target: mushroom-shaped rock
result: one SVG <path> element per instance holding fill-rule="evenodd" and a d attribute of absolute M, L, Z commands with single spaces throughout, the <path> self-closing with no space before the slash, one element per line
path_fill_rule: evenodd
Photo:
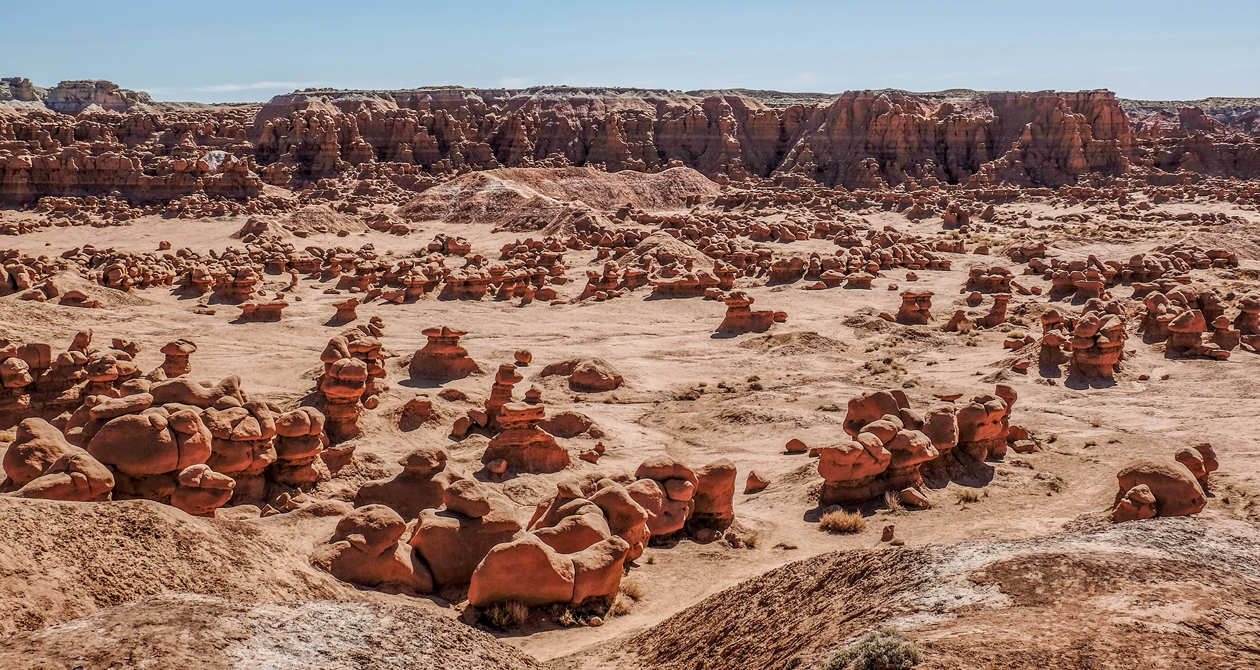
<path fill-rule="evenodd" d="M 330 542 L 317 550 L 311 563 L 344 581 L 367 586 L 385 586 L 408 589 L 417 592 L 429 592 L 433 590 L 433 578 L 423 563 L 416 559 L 409 545 L 399 541 L 408 525 L 396 512 L 382 505 L 368 505 L 356 509 L 339 521 Z"/>
<path fill-rule="evenodd" d="M 879 439 L 869 433 L 860 433 L 858 440 L 851 440 L 818 449 L 819 458 L 818 469 L 825 482 L 819 498 L 825 504 L 846 504 L 863 501 L 875 496 L 884 489 L 875 483 L 876 477 L 888 469 L 892 456 Z"/>
<path fill-rule="evenodd" d="M 440 475 L 445 469 L 447 457 L 446 451 L 436 446 L 425 446 L 417 449 L 399 460 L 404 470 L 393 478 L 368 482 L 359 488 L 355 498 L 355 505 L 382 504 L 393 509 L 406 518 L 416 518 L 422 510 L 440 508 L 445 502 L 445 492 L 448 478 Z"/>
<path fill-rule="evenodd" d="M 428 343 L 413 356 L 409 368 L 410 376 L 414 379 L 424 379 L 440 381 L 449 381 L 462 378 L 481 371 L 475 361 L 469 357 L 468 351 L 459 345 L 459 340 L 466 332 L 443 326 L 424 329 L 421 333 L 428 338 Z"/>
<path fill-rule="evenodd" d="M 482 462 L 487 464 L 502 458 L 512 470 L 520 472 L 544 473 L 557 472 L 569 466 L 571 461 L 568 451 L 557 443 L 554 437 L 538 426 L 545 416 L 545 408 L 541 405 L 533 405 L 517 402 L 508 402 L 499 408 L 497 422 L 502 431 L 492 439 L 483 453 Z"/>
<path fill-rule="evenodd" d="M 191 371 L 189 360 L 191 354 L 196 353 L 197 347 L 192 341 L 181 338 L 168 343 L 162 347 L 160 351 L 165 357 L 160 369 L 166 378 L 174 378 L 186 375 Z"/>
<path fill-rule="evenodd" d="M 275 418 L 276 432 L 275 442 L 276 462 L 269 472 L 272 479 L 284 485 L 297 487 L 313 485 L 320 477 L 320 471 L 316 463 L 327 442 L 324 432 L 325 418 L 322 413 L 312 407 L 301 407 L 279 415 Z"/>
<path fill-rule="evenodd" d="M 177 477 L 177 486 L 171 497 L 171 504 L 189 514 L 196 516 L 213 516 L 215 510 L 227 503 L 232 497 L 235 481 L 230 477 L 212 470 L 206 464 L 196 464 L 182 470 Z"/>

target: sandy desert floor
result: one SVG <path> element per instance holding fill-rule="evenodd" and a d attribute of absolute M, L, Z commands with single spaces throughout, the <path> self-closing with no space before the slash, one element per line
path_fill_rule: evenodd
<path fill-rule="evenodd" d="M 1233 533 L 1254 543 L 1260 478 L 1260 355 L 1240 350 L 1224 361 L 1173 357 L 1131 333 L 1115 381 L 1083 384 L 1010 368 L 1013 361 L 1036 354 L 1002 347 L 1010 332 L 1039 334 L 1038 295 L 1015 295 L 1009 307 L 1013 322 L 964 334 L 941 331 L 946 316 L 966 307 L 961 289 L 972 266 L 1008 265 L 1020 283 L 1048 291 L 1050 282 L 997 255 L 1008 239 L 992 226 L 993 255 L 947 253 L 949 271 L 884 271 L 870 289 L 803 290 L 808 281 L 775 285 L 741 276 L 734 287 L 756 298 L 756 308 L 786 311 L 788 319 L 763 333 L 715 336 L 726 306 L 701 298 L 648 299 L 646 288 L 603 302 L 569 302 L 583 288 L 580 279 L 559 287 L 561 304 L 423 299 L 409 304 L 364 303 L 358 319 L 383 318 L 387 382 L 379 407 L 365 411 L 352 465 L 310 493 L 318 500 L 350 500 L 359 484 L 397 471 L 396 461 L 422 443 L 446 447 L 452 467 L 476 471 L 488 438 L 475 434 L 458 441 L 448 437 L 450 421 L 473 404 L 433 398 L 439 420 L 410 431 L 399 428 L 400 408 L 417 393 L 441 390 L 411 381 L 405 363 L 424 343 L 423 328 L 444 324 L 468 332 L 461 342 L 487 372 L 525 348 L 534 354 L 517 392 L 536 384 L 550 413 L 569 409 L 589 416 L 605 435 L 560 440 L 572 454 L 603 443 L 605 457 L 555 475 L 521 474 L 493 485 L 514 502 L 523 521 L 571 473 L 631 471 L 647 457 L 662 453 L 696 466 L 724 456 L 737 464 L 736 526 L 756 546 L 738 548 L 684 538 L 648 548 L 628 575 L 643 592 L 629 613 L 594 627 L 563 628 L 546 622 L 492 634 L 535 660 L 558 667 L 735 667 L 653 647 L 647 639 L 669 639 L 681 647 L 706 644 L 683 634 L 688 614 L 697 626 L 744 625 L 742 606 L 706 598 L 757 599 L 756 579 L 789 579 L 775 569 L 841 550 L 879 551 L 881 527 L 892 523 L 905 545 L 861 574 L 878 579 L 876 565 L 898 566 L 909 581 L 916 565 L 998 548 L 1080 554 L 1082 575 L 1106 574 L 1093 560 L 1124 566 L 1117 534 L 1099 519 L 1114 502 L 1117 470 L 1135 458 L 1170 458 L 1179 448 L 1210 441 L 1220 459 L 1206 509 L 1191 520 L 1149 521 L 1152 548 L 1130 550 L 1139 560 L 1160 560 L 1197 533 Z M 92 520 L 72 504 L 47 503 L 44 520 L 26 514 L 0 531 L 12 563 L 0 570 L 0 601 L 23 612 L 0 623 L 9 649 L 44 655 L 39 639 L 128 626 L 164 608 L 266 619 L 313 618 L 311 612 L 241 612 L 281 601 L 358 601 L 375 608 L 411 607 L 454 620 L 459 593 L 423 598 L 350 587 L 311 567 L 305 558 L 331 533 L 337 518 L 308 511 L 258 519 L 228 507 L 214 519 L 196 519 L 152 503 L 130 502 L 137 514 Z M 178 337 L 196 341 L 192 376 L 211 381 L 238 374 L 250 396 L 292 407 L 313 394 L 324 344 L 344 327 L 327 323 L 339 296 L 323 293 L 336 282 L 303 281 L 285 295 L 290 305 L 278 322 L 238 323 L 233 305 L 209 303 L 214 315 L 193 311 L 206 302 L 161 287 L 122 293 L 67 276 L 63 281 L 103 301 L 101 310 L 0 298 L 0 338 L 50 342 L 60 351 L 78 329 L 136 341 L 143 371 L 161 364 L 160 346 Z M 818 447 L 840 440 L 847 399 L 874 389 L 903 389 L 915 407 L 927 407 L 939 396 L 985 394 L 1000 382 L 1019 393 L 1010 420 L 1028 429 L 1039 445 L 1033 453 L 1010 453 L 967 481 L 927 486 L 930 509 L 893 510 L 878 500 L 862 507 L 866 530 L 843 536 L 820 531 L 816 458 L 783 453 L 792 437 Z M 1170 243 L 1228 247 L 1239 255 L 1239 268 L 1194 270 L 1190 277 L 1223 293 L 1255 291 L 1260 262 L 1260 213 L 1218 202 L 1164 204 L 1166 212 L 1225 212 L 1247 221 L 1206 228 L 1173 222 L 1138 236 L 1098 233 L 1085 226 L 1049 234 L 1049 257 L 1122 259 Z M 163 240 L 204 253 L 234 245 L 245 217 L 185 221 L 146 217 L 123 226 L 50 228 L 0 241 L 26 254 L 54 256 L 83 244 L 149 253 Z M 383 260 L 407 256 L 438 232 L 465 237 L 475 252 L 494 259 L 502 245 L 528 234 L 495 230 L 494 224 L 428 221 L 404 237 L 369 230 L 342 237 L 320 233 L 294 243 L 355 248 L 371 243 Z M 574 358 L 603 358 L 625 378 L 621 388 L 603 393 L 575 393 L 558 377 L 537 376 L 547 363 Z M 964 615 L 947 636 L 937 618 L 918 621 L 901 604 L 886 613 L 937 655 L 938 668 L 965 657 Z M 908 327 L 878 318 L 900 304 L 892 285 L 934 292 L 932 324 Z M 1168 608 L 1209 607 L 1208 600 L 1250 592 L 1243 638 L 1256 642 L 1255 575 L 1237 589 L 1221 587 Z M 1091 211 L 1090 205 L 1057 206 L 1031 199 L 996 206 L 999 215 L 1030 216 L 1034 229 L 1048 217 Z M 942 231 L 939 217 L 913 221 L 897 212 L 864 213 L 866 224 L 930 237 Z M 88 522 L 99 546 L 84 554 L 68 545 L 22 549 L 51 526 L 67 541 Z M 1004 637 L 975 642 L 976 662 L 988 667 L 1027 667 L 1019 663 L 1072 662 L 1069 656 L 1016 656 L 1009 666 L 987 653 Z M 777 257 L 835 250 L 827 239 L 768 244 Z M 488 393 L 493 376 L 483 373 L 445 384 L 477 402 Z M 564 253 L 569 278 L 603 267 L 592 249 Z M 800 638 L 788 613 L 775 611 L 759 635 Z M 155 552 L 166 556 L 134 559 L 152 571 L 103 570 L 112 561 Z M 760 493 L 743 494 L 744 479 L 753 469 L 771 483 Z M 1067 603 L 1044 601 L 1019 617 L 1051 616 Z M 809 636 L 835 635 L 834 645 L 861 629 L 818 627 Z M 1176 619 L 1167 612 L 1129 609 L 1132 620 Z M 288 274 L 265 275 L 264 291 L 286 290 Z M 1091 667 L 1110 667 L 1124 648 L 1107 648 Z M 1256 661 L 1260 647 L 1213 651 Z M 802 626 L 815 626 L 808 602 L 796 602 Z M 1007 614 L 972 622 L 999 631 Z M 1231 571 L 1217 563 L 1191 582 Z M 1115 578 L 1145 588 L 1155 588 L 1127 572 Z M 1060 575 L 1064 582 L 1042 584 L 1053 591 L 1080 584 Z M 75 574 L 88 561 L 107 574 Z M 732 652 L 752 664 L 776 658 Z M 977 500 L 962 501 L 961 489 L 982 491 Z M 1079 307 L 1067 300 L 1049 303 L 1067 312 Z M 1037 570 L 1004 564 L 1013 574 Z M 1085 608 L 1076 617 L 1106 616 Z M 171 542 L 194 553 L 158 547 Z"/>

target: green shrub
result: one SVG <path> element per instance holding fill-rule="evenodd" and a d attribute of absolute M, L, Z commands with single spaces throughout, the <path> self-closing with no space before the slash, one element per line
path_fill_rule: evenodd
<path fill-rule="evenodd" d="M 880 628 L 867 633 L 830 659 L 824 668 L 828 670 L 906 670 L 923 661 L 922 655 L 915 645 L 903 635 L 895 631 Z"/>

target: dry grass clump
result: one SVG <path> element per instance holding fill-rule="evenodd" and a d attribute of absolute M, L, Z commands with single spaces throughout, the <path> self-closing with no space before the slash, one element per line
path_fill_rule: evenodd
<path fill-rule="evenodd" d="M 957 504 L 966 504 L 978 502 L 989 495 L 987 488 L 965 488 L 958 489 L 954 493 Z"/>
<path fill-rule="evenodd" d="M 862 532 L 866 526 L 865 520 L 860 513 L 847 511 L 837 508 L 823 514 L 819 522 L 819 528 L 832 533 L 852 534 Z"/>
<path fill-rule="evenodd" d="M 896 513 L 904 511 L 904 507 L 900 500 L 898 493 L 893 491 L 886 491 L 883 496 L 886 508 L 891 512 Z"/>
<path fill-rule="evenodd" d="M 529 608 L 516 600 L 493 604 L 484 611 L 484 618 L 492 627 L 505 631 L 520 627 L 525 623 L 529 615 Z"/>
<path fill-rule="evenodd" d="M 645 594 L 641 583 L 635 578 L 623 578 L 619 586 L 619 590 L 608 611 L 608 616 L 623 616 L 630 613 L 634 604 L 643 599 Z"/>

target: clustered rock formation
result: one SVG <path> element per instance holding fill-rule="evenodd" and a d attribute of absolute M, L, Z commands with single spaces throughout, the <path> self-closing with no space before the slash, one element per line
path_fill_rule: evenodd
<path fill-rule="evenodd" d="M 308 406 L 282 413 L 274 404 L 248 399 L 235 376 L 213 385 L 191 380 L 189 357 L 197 348 L 190 340 L 176 340 L 163 347 L 164 363 L 146 377 L 132 362 L 139 349 L 132 343 L 116 338 L 108 349 L 93 348 L 91 331 L 82 331 L 54 365 L 47 344 L 11 345 L 0 366 L 5 371 L 8 419 L 18 421 L 15 441 L 5 453 L 6 480 L 0 490 L 16 496 L 97 502 L 114 498 L 144 498 L 171 504 L 193 515 L 208 516 L 225 504 L 262 504 L 272 484 L 289 489 L 312 485 L 328 473 L 318 460 L 327 441 L 323 414 Z"/>
<path fill-rule="evenodd" d="M 1112 380 L 1124 356 L 1124 345 L 1128 337 L 1125 307 L 1118 301 L 1103 302 L 1095 297 L 1087 302 L 1080 317 L 1066 317 L 1056 309 L 1047 310 L 1041 317 L 1043 334 L 1040 341 L 1039 360 L 1043 371 L 1058 370 L 1060 365 L 1070 361 L 1073 373 L 1088 378 Z"/>
<path fill-rule="evenodd" d="M 992 458 L 1004 457 L 1012 432 L 1008 417 L 1017 395 L 1009 386 L 999 385 L 993 395 L 976 396 L 967 405 L 947 404 L 936 407 L 925 414 L 911 408 L 907 396 L 901 390 L 868 392 L 850 400 L 842 429 L 851 437 L 839 443 L 814 449 L 819 458 L 818 469 L 824 480 L 820 498 L 822 504 L 856 504 L 892 491 L 908 504 L 922 507 L 925 503 L 923 468 L 947 475 L 950 471 Z"/>
<path fill-rule="evenodd" d="M 721 460 L 695 471 L 667 457 L 645 461 L 632 477 L 560 480 L 554 497 L 539 504 L 527 525 L 515 520 L 511 502 L 484 484 L 449 469 L 444 450 L 422 447 L 402 460 L 403 471 L 396 477 L 363 485 L 355 500 L 356 509 L 342 518 L 329 542 L 315 551 L 311 562 L 341 579 L 366 586 L 387 586 L 425 593 L 451 586 L 467 585 L 470 607 L 484 608 L 497 603 L 514 602 L 531 607 L 559 603 L 577 606 L 599 601 L 607 605 L 616 594 L 628 562 L 639 558 L 651 540 L 688 531 L 701 541 L 711 541 L 734 522 L 733 504 L 736 470 L 731 461 Z"/>
<path fill-rule="evenodd" d="M 1208 502 L 1204 492 L 1208 485 L 1210 473 L 1218 469 L 1219 465 L 1215 452 L 1210 444 L 1203 443 L 1177 452 L 1174 462 L 1170 463 L 1147 460 L 1136 461 L 1121 469 L 1117 475 L 1119 488 L 1110 517 L 1114 523 L 1155 517 L 1184 516 L 1199 513 Z"/>

